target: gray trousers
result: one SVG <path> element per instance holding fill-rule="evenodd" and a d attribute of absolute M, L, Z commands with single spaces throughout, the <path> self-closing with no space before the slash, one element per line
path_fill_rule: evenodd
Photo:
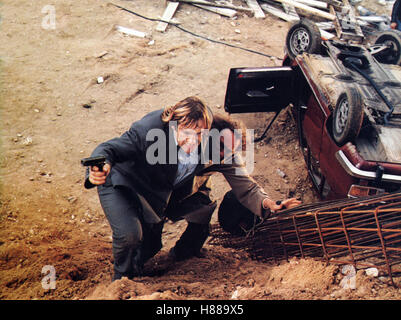
<path fill-rule="evenodd" d="M 156 224 L 146 223 L 143 218 L 141 204 L 138 202 L 130 189 L 121 187 L 114 187 L 107 184 L 98 186 L 98 192 L 101 205 L 112 230 L 112 248 L 114 260 L 114 273 L 113 280 L 119 279 L 124 276 L 131 278 L 142 274 L 143 264 L 157 253 L 162 247 L 162 232 L 164 221 Z M 187 228 L 175 245 L 175 252 L 181 259 L 196 255 L 203 245 L 209 234 L 209 222 L 216 205 L 216 203 L 206 199 L 204 195 L 195 195 L 187 199 L 182 203 L 177 203 L 173 197 L 165 213 L 167 218 L 174 220 L 185 219 L 187 218 L 188 224 Z M 195 208 L 201 206 L 201 203 L 206 210 L 202 210 L 196 214 L 196 210 L 191 212 L 190 208 Z M 209 201 L 209 204 L 204 205 Z"/>

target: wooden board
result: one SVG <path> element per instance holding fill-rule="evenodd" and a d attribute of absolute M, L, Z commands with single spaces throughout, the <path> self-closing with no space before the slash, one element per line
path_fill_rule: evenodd
<path fill-rule="evenodd" d="M 281 4 L 285 12 L 290 15 L 297 17 L 299 19 L 300 19 L 298 14 L 295 8 L 295 7 L 287 5 L 288 4 L 283 3 Z"/>
<path fill-rule="evenodd" d="M 298 21 L 300 17 L 292 15 L 286 13 L 281 10 L 280 10 L 275 7 L 265 3 L 261 5 L 261 8 L 268 13 L 273 15 L 285 21 L 290 22 Z"/>
<path fill-rule="evenodd" d="M 276 0 L 276 1 L 287 4 L 294 7 L 304 10 L 312 14 L 317 15 L 324 18 L 332 21 L 336 19 L 336 16 L 325 11 L 314 8 L 303 4 L 296 1 L 290 0 Z"/>
<path fill-rule="evenodd" d="M 202 5 L 196 4 L 192 4 L 195 6 L 218 14 L 232 18 L 233 17 L 237 14 L 237 11 L 236 11 L 232 9 L 215 7 L 211 6 Z"/>
<path fill-rule="evenodd" d="M 292 23 L 298 21 L 299 21 L 299 19 L 298 15 L 290 14 L 287 13 L 280 10 L 273 6 L 266 4 L 262 4 L 261 6 L 263 10 L 281 19 Z M 324 30 L 324 28 L 319 27 L 319 24 L 317 24 L 319 28 L 321 36 L 326 39 L 330 39 L 334 38 L 334 35 Z"/>
<path fill-rule="evenodd" d="M 237 6 L 228 4 L 212 3 L 208 1 L 204 0 L 176 0 L 179 2 L 192 4 L 196 4 L 205 5 L 223 8 L 227 8 L 235 10 L 249 12 L 253 12 L 252 9 L 243 7 L 241 6 Z"/>
<path fill-rule="evenodd" d="M 324 9 L 328 9 L 328 4 L 325 2 L 313 0 L 296 0 L 299 2 L 309 6 Z"/>
<path fill-rule="evenodd" d="M 246 2 L 250 8 L 254 13 L 254 17 L 257 18 L 265 18 L 265 15 L 259 4 L 256 0 L 246 0 Z"/>
<path fill-rule="evenodd" d="M 179 3 L 180 2 L 174 2 L 168 1 L 167 4 L 166 8 L 161 19 L 161 20 L 166 21 L 170 21 L 174 15 L 176 10 L 177 10 Z M 161 32 L 165 32 L 166 28 L 167 30 L 168 23 L 163 22 L 159 22 L 156 28 L 157 31 Z"/>

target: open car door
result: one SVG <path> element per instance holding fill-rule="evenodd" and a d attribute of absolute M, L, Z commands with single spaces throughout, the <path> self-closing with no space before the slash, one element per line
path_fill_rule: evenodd
<path fill-rule="evenodd" d="M 293 68 L 284 66 L 286 67 L 243 68 L 234 68 L 230 70 L 225 99 L 225 103 L 224 107 L 226 112 L 231 113 L 269 112 L 276 112 L 288 106 L 295 98 L 294 86 L 295 78 Z"/>

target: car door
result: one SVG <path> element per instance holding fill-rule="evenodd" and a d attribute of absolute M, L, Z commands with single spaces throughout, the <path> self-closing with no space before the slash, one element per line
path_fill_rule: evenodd
<path fill-rule="evenodd" d="M 226 91 L 224 108 L 226 112 L 231 113 L 270 112 L 276 112 L 286 107 L 295 100 L 294 93 L 294 70 L 290 67 L 265 67 L 261 68 L 234 68 L 230 70 Z"/>

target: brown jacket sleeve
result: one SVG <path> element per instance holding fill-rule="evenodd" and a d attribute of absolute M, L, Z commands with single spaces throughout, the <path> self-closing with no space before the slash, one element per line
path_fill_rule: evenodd
<path fill-rule="evenodd" d="M 263 212 L 262 203 L 263 199 L 268 198 L 268 196 L 264 189 L 250 176 L 246 169 L 245 164 L 239 156 L 236 161 L 231 164 L 221 164 L 212 166 L 211 171 L 221 172 L 231 187 L 233 192 L 241 204 L 258 216 L 263 217 Z"/>

